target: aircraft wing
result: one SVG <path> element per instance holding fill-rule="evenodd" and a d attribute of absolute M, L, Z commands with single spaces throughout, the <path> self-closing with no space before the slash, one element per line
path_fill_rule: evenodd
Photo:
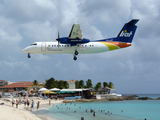
<path fill-rule="evenodd" d="M 69 39 L 81 39 L 82 41 L 83 37 L 82 32 L 80 29 L 80 24 L 73 24 L 72 28 L 69 35 Z"/>

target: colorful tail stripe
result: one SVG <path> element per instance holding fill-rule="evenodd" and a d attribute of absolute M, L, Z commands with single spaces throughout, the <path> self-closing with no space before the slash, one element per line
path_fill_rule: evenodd
<path fill-rule="evenodd" d="M 131 43 L 127 43 L 115 42 L 99 42 L 106 45 L 109 49 L 110 50 L 114 50 L 127 47 L 131 46 Z"/>

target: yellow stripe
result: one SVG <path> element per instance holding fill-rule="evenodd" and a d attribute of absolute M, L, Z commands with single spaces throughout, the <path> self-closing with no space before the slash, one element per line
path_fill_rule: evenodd
<path fill-rule="evenodd" d="M 99 42 L 104 44 L 110 49 L 108 50 L 112 50 L 119 49 L 119 47 L 113 44 L 105 42 Z"/>

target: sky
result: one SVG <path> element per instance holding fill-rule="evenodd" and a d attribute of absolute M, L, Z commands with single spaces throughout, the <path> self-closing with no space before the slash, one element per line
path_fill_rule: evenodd
<path fill-rule="evenodd" d="M 160 93 L 160 33 L 159 35 L 160 29 L 160 1 L 156 0 L 111 0 L 89 0 L 30 0 L 32 1 L 24 0 L 0 0 L 0 75 L 0 79 L 13 82 L 24 81 L 32 81 L 36 80 L 42 82 L 46 79 L 53 77 L 57 80 L 71 80 L 71 79 L 88 81 L 86 80 L 91 79 L 94 85 L 98 82 L 112 82 L 118 94 L 119 93 L 133 94 L 136 93 L 150 93 L 155 94 Z M 66 37 L 69 35 L 71 28 L 74 23 L 78 23 L 81 25 L 81 29 L 83 33 L 83 37 L 88 38 L 92 41 L 105 38 L 116 37 L 124 24 L 130 21 L 132 19 L 137 19 L 141 20 L 137 24 L 137 29 L 131 46 L 123 49 L 107 52 L 95 54 L 78 54 L 78 61 L 73 61 L 73 54 L 32 54 L 30 59 L 27 58 L 27 54 L 21 52 L 24 48 L 35 42 L 43 41 L 44 42 L 51 41 L 55 42 L 59 32 L 61 37 Z"/>

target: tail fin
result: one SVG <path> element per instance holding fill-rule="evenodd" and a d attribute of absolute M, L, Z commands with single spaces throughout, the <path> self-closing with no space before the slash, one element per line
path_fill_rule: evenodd
<path fill-rule="evenodd" d="M 124 42 L 131 43 L 135 33 L 137 26 L 135 24 L 140 20 L 136 19 L 132 19 L 131 21 L 125 24 L 119 33 L 117 37 L 118 38 L 120 42 Z"/>

